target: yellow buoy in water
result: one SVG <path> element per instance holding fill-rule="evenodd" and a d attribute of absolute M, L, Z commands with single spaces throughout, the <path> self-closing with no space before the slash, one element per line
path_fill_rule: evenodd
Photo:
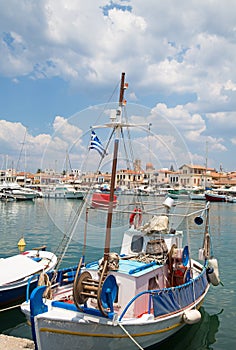
<path fill-rule="evenodd" d="M 19 241 L 18 243 L 18 247 L 20 251 L 23 251 L 25 248 L 26 244 L 23 236 Z"/>

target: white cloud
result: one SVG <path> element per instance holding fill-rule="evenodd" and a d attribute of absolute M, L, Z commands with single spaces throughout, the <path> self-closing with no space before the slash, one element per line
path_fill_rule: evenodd
<path fill-rule="evenodd" d="M 2 159 L 2 167 L 5 167 L 4 160 L 7 155 L 8 167 L 10 166 L 18 170 L 35 171 L 39 168 L 55 167 L 55 160 L 58 164 L 58 169 L 64 170 L 67 154 L 76 161 L 77 168 L 81 163 L 78 161 L 81 155 L 83 159 L 83 154 L 81 152 L 85 153 L 86 149 L 81 138 L 82 134 L 82 130 L 75 126 L 69 123 L 70 122 L 62 117 L 56 116 L 53 124 L 55 131 L 53 135 L 44 134 L 40 134 L 36 136 L 31 135 L 21 123 L 14 123 L 3 120 L 0 120 L 0 144 Z"/>
<path fill-rule="evenodd" d="M 233 145 L 236 145 L 236 138 L 233 138 L 229 141 L 231 141 Z"/>
<path fill-rule="evenodd" d="M 168 124 L 172 124 L 183 138 L 187 141 L 199 141 L 199 138 L 206 128 L 204 119 L 198 114 L 192 114 L 183 106 L 179 105 L 173 108 L 169 108 L 164 104 L 158 104 L 153 110 L 153 120 L 158 116 L 164 117 L 164 122 Z"/>
<path fill-rule="evenodd" d="M 236 128 L 236 111 L 231 111 L 233 112 L 227 112 L 209 113 L 205 114 L 208 121 L 208 126 L 211 131 L 211 135 L 216 137 L 220 137 L 226 141 L 231 138 L 234 137 Z"/>
<path fill-rule="evenodd" d="M 66 141 L 77 140 L 82 134 L 82 130 L 76 126 L 72 125 L 69 120 L 64 118 L 65 117 L 57 116 L 56 116 L 53 123 L 53 128 L 55 132 L 56 133 L 60 135 L 60 137 Z"/>
<path fill-rule="evenodd" d="M 236 84 L 234 83 L 230 80 L 228 80 L 225 85 L 224 88 L 226 90 L 236 91 Z"/>

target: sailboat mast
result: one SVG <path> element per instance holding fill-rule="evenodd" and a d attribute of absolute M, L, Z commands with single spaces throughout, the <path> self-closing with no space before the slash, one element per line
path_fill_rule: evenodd
<path fill-rule="evenodd" d="M 115 187 L 116 175 L 117 163 L 117 159 L 119 143 L 119 139 L 117 137 L 115 140 L 113 154 L 112 172 L 111 177 L 110 194 L 109 199 L 109 203 L 107 219 L 106 232 L 105 244 L 104 253 L 104 262 L 108 260 L 109 255 L 110 251 L 111 231 L 112 220 L 113 210 L 113 206 Z M 121 108 L 123 101 L 125 86 L 125 73 L 122 73 L 121 77 L 120 90 L 119 105 Z M 118 114 L 119 116 L 118 111 L 117 110 L 117 116 Z M 120 114 L 122 112 L 120 111 L 119 111 Z"/>
<path fill-rule="evenodd" d="M 114 191 L 117 162 L 117 158 L 119 141 L 117 138 L 115 141 L 114 147 L 113 158 L 112 172 L 111 181 L 110 192 L 109 203 L 107 219 L 106 231 L 106 235 L 104 253 L 104 261 L 108 259 L 110 250 L 111 230 L 112 221 L 113 209 Z"/>
<path fill-rule="evenodd" d="M 120 106 L 122 106 L 124 96 L 125 84 L 125 73 L 123 72 L 121 76 L 120 90 L 119 105 Z"/>

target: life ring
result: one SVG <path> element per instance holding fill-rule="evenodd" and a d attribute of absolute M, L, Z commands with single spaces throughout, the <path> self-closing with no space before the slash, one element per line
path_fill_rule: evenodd
<path fill-rule="evenodd" d="M 135 228 L 141 226 L 142 220 L 142 212 L 141 208 L 135 208 L 131 214 L 130 215 L 129 222 L 130 226 L 134 226 Z M 138 218 L 137 219 L 137 220 L 134 219 Z"/>

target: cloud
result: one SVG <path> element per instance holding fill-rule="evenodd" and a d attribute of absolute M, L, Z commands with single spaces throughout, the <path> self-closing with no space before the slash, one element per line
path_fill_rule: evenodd
<path fill-rule="evenodd" d="M 206 129 L 205 120 L 198 114 L 195 113 L 191 114 L 185 106 L 178 105 L 170 109 L 166 104 L 160 103 L 152 110 L 152 121 L 157 117 L 163 118 L 163 123 L 168 125 L 172 125 L 178 132 L 186 141 L 197 142 L 199 141 L 199 138 Z"/>
<path fill-rule="evenodd" d="M 206 114 L 207 122 L 208 126 L 211 131 L 211 135 L 217 137 L 221 137 L 226 140 L 230 138 L 234 137 L 236 128 L 236 111 L 232 111 L 230 112 L 226 112 L 208 113 Z"/>
<path fill-rule="evenodd" d="M 70 125 L 70 120 L 60 116 L 56 116 L 54 120 L 53 125 L 54 132 L 58 133 L 61 137 L 63 139 L 66 141 L 76 140 L 77 139 L 82 135 L 82 130 L 75 126 L 71 124 Z"/>
<path fill-rule="evenodd" d="M 39 168 L 55 168 L 55 160 L 62 171 L 65 165 L 67 154 L 71 156 L 72 160 L 77 160 L 77 165 L 79 165 L 78 159 L 81 151 L 84 152 L 86 149 L 82 143 L 81 137 L 82 135 L 82 130 L 72 124 L 66 119 L 56 115 L 53 125 L 55 131 L 53 135 L 45 134 L 40 134 L 35 136 L 31 135 L 27 128 L 20 123 L 14 123 L 3 120 L 0 120 L 0 143 L 2 158 L 2 167 L 5 168 L 6 156 L 8 162 L 7 166 L 10 166 L 18 170 L 35 172 Z"/>
<path fill-rule="evenodd" d="M 0 120 L 0 133 L 1 149 L 3 153 L 5 147 L 3 146 L 9 145 L 11 151 L 14 151 L 19 150 L 20 142 L 22 142 L 23 141 L 26 130 L 26 128 L 20 123 L 12 123 L 5 120 Z"/>
<path fill-rule="evenodd" d="M 184 0 L 180 6 L 173 6 L 172 0 L 163 4 L 152 1 L 145 5 L 138 1 L 129 1 L 117 2 L 117 6 L 108 6 L 111 2 L 103 1 L 97 6 L 92 0 L 84 2 L 77 1 L 46 0 L 34 5 L 27 1 L 18 2 L 11 0 L 2 8 L 1 16 L 3 20 L 4 33 L 11 38 L 11 45 L 4 43 L 2 50 L 11 59 L 2 68 L 2 73 L 22 75 L 28 74 L 35 77 L 50 77 L 59 75 L 66 80 L 91 81 L 95 83 L 103 82 L 105 75 L 118 75 L 122 66 L 133 76 L 137 68 L 143 66 L 139 73 L 144 85 L 151 89 L 157 84 L 161 87 L 168 87 L 170 91 L 180 92 L 193 91 L 203 97 L 204 80 L 212 83 L 206 89 L 210 95 L 212 84 L 219 80 L 220 72 L 226 65 L 232 67 L 234 72 L 233 60 L 235 48 L 232 42 L 232 35 L 235 24 L 230 6 L 225 9 L 218 0 L 213 8 L 201 0 L 193 11 L 193 5 Z M 18 13 L 16 21 L 12 21 L 12 5 Z M 225 72 L 224 76 L 228 76 L 227 80 L 221 81 L 223 86 L 230 78 L 230 72 Z M 211 18 L 217 13 L 217 22 Z M 198 85 L 200 77 L 202 82 L 201 86 Z M 103 10 L 107 5 L 107 9 L 105 15 Z M 208 75 L 203 74 L 207 69 Z"/>

